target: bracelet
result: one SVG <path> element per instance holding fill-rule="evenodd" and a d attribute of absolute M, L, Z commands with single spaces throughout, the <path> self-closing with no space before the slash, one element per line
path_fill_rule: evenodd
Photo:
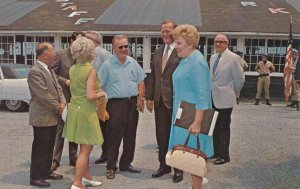
<path fill-rule="evenodd" d="M 138 99 L 142 100 L 145 100 L 145 97 L 141 97 Z"/>

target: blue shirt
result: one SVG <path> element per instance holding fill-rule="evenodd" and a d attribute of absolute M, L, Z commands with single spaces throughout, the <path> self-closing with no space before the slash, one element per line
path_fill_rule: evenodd
<path fill-rule="evenodd" d="M 115 54 L 111 58 L 104 62 L 99 71 L 99 77 L 104 91 L 106 92 L 109 99 L 114 98 L 121 98 L 135 96 L 138 94 L 138 84 L 142 82 L 146 76 L 146 75 L 140 65 L 131 57 L 127 56 L 125 63 L 121 64 Z"/>
<path fill-rule="evenodd" d="M 98 72 L 102 64 L 111 57 L 112 57 L 112 54 L 106 50 L 98 46 L 98 47 L 95 48 L 95 57 L 93 61 L 92 60 L 92 64 L 96 70 Z"/>

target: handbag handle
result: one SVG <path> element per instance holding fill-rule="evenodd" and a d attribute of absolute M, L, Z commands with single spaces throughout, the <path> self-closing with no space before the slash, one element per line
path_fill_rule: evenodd
<path fill-rule="evenodd" d="M 196 135 L 197 139 L 197 150 L 200 151 L 200 144 L 199 135 L 198 134 Z M 185 141 L 184 145 L 186 148 L 190 137 L 191 132 L 190 134 L 190 131 Z"/>

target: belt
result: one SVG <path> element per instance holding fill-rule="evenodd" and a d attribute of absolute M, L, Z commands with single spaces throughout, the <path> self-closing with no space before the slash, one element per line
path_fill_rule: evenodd
<path fill-rule="evenodd" d="M 259 77 L 268 76 L 270 75 L 267 73 L 263 73 L 265 74 L 260 74 Z"/>
<path fill-rule="evenodd" d="M 131 97 L 117 98 L 112 98 L 108 100 L 127 100 L 131 101 L 132 100 L 136 100 L 137 98 L 137 96 L 131 96 Z"/>

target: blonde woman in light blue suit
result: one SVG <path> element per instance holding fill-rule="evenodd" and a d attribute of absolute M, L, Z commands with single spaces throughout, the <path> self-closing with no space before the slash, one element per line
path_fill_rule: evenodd
<path fill-rule="evenodd" d="M 226 163 L 230 161 L 229 151 L 230 135 L 230 131 L 231 115 L 233 108 L 236 103 L 236 94 L 238 94 L 242 88 L 245 81 L 242 69 L 240 65 L 240 60 L 239 56 L 229 50 L 228 47 L 229 42 L 227 36 L 223 34 L 218 34 L 215 38 L 215 45 L 216 53 L 210 59 L 210 64 L 211 84 L 213 107 L 216 111 L 219 111 L 219 115 L 216 122 L 216 125 L 213 136 L 215 155 L 212 157 L 216 158 L 214 164 L 218 165 Z"/>

